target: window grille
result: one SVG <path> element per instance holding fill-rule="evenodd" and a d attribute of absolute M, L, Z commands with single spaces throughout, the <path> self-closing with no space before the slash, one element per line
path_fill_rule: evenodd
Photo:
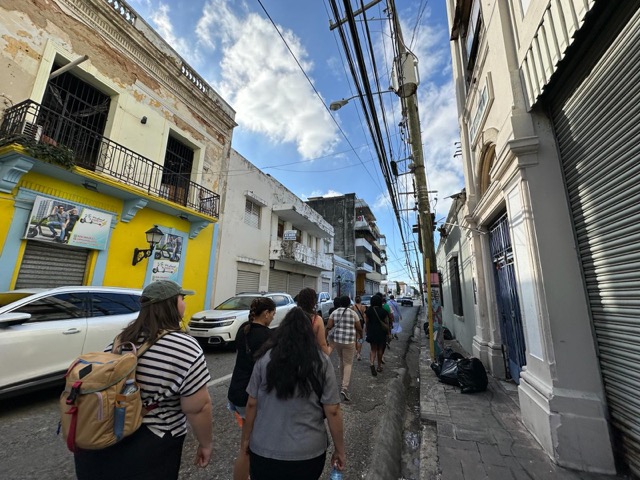
<path fill-rule="evenodd" d="M 244 219 L 245 223 L 251 226 L 260 229 L 261 211 L 261 207 L 257 204 L 247 199 L 245 206 L 245 214 Z"/>

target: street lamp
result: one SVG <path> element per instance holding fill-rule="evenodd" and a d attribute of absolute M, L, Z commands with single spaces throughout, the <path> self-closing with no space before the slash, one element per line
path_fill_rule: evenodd
<path fill-rule="evenodd" d="M 364 96 L 362 94 L 358 95 L 357 95 L 332 102 L 331 103 L 329 107 L 331 111 L 336 111 L 343 107 L 344 106 L 351 100 L 355 98 L 358 98 Z M 373 92 L 373 95 L 392 92 L 394 91 L 390 88 L 391 89 L 377 92 Z"/>
<path fill-rule="evenodd" d="M 135 248 L 132 263 L 133 266 L 152 255 L 154 248 L 162 239 L 164 237 L 164 233 L 159 229 L 157 225 L 154 225 L 152 228 L 145 232 L 146 239 L 150 247 L 149 249 L 141 249 Z"/>

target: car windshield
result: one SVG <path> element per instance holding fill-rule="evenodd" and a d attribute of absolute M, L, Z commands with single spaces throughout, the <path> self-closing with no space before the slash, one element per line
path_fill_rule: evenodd
<path fill-rule="evenodd" d="M 27 297 L 34 295 L 34 292 L 8 292 L 4 293 L 0 293 L 0 307 L 3 307 L 9 304 Z"/>
<path fill-rule="evenodd" d="M 364 302 L 370 302 L 372 295 L 362 295 L 361 297 L 361 301 Z"/>
<path fill-rule="evenodd" d="M 215 306 L 215 310 L 249 310 L 252 302 L 257 297 L 251 296 L 236 296 L 228 299 L 216 307 Z"/>

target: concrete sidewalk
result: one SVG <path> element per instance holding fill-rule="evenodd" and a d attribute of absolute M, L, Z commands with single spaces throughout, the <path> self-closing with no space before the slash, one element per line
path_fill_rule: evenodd
<path fill-rule="evenodd" d="M 427 337 L 421 327 L 420 352 L 420 409 L 422 428 L 420 470 L 420 480 L 471 480 L 488 479 L 511 480 L 572 479 L 606 480 L 626 478 L 613 476 L 582 473 L 560 467 L 554 464 L 521 422 L 516 385 L 499 381 L 490 376 L 487 391 L 473 394 L 460 394 L 460 388 L 441 383 L 430 367 L 429 347 Z M 468 356 L 455 340 L 447 342 L 453 349 Z"/>

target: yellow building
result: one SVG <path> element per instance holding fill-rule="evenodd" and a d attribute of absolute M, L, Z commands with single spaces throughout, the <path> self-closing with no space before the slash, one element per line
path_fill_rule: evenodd
<path fill-rule="evenodd" d="M 108 285 L 140 288 L 155 279 L 170 278 L 198 292 L 188 303 L 188 315 L 210 305 L 220 203 L 220 192 L 224 192 L 235 111 L 126 4 L 101 0 L 59 0 L 45 3 L 28 0 L 0 5 L 0 86 L 0 113 L 0 290 L 65 285 Z M 144 233 L 158 233 L 159 243 L 151 250 Z"/>

